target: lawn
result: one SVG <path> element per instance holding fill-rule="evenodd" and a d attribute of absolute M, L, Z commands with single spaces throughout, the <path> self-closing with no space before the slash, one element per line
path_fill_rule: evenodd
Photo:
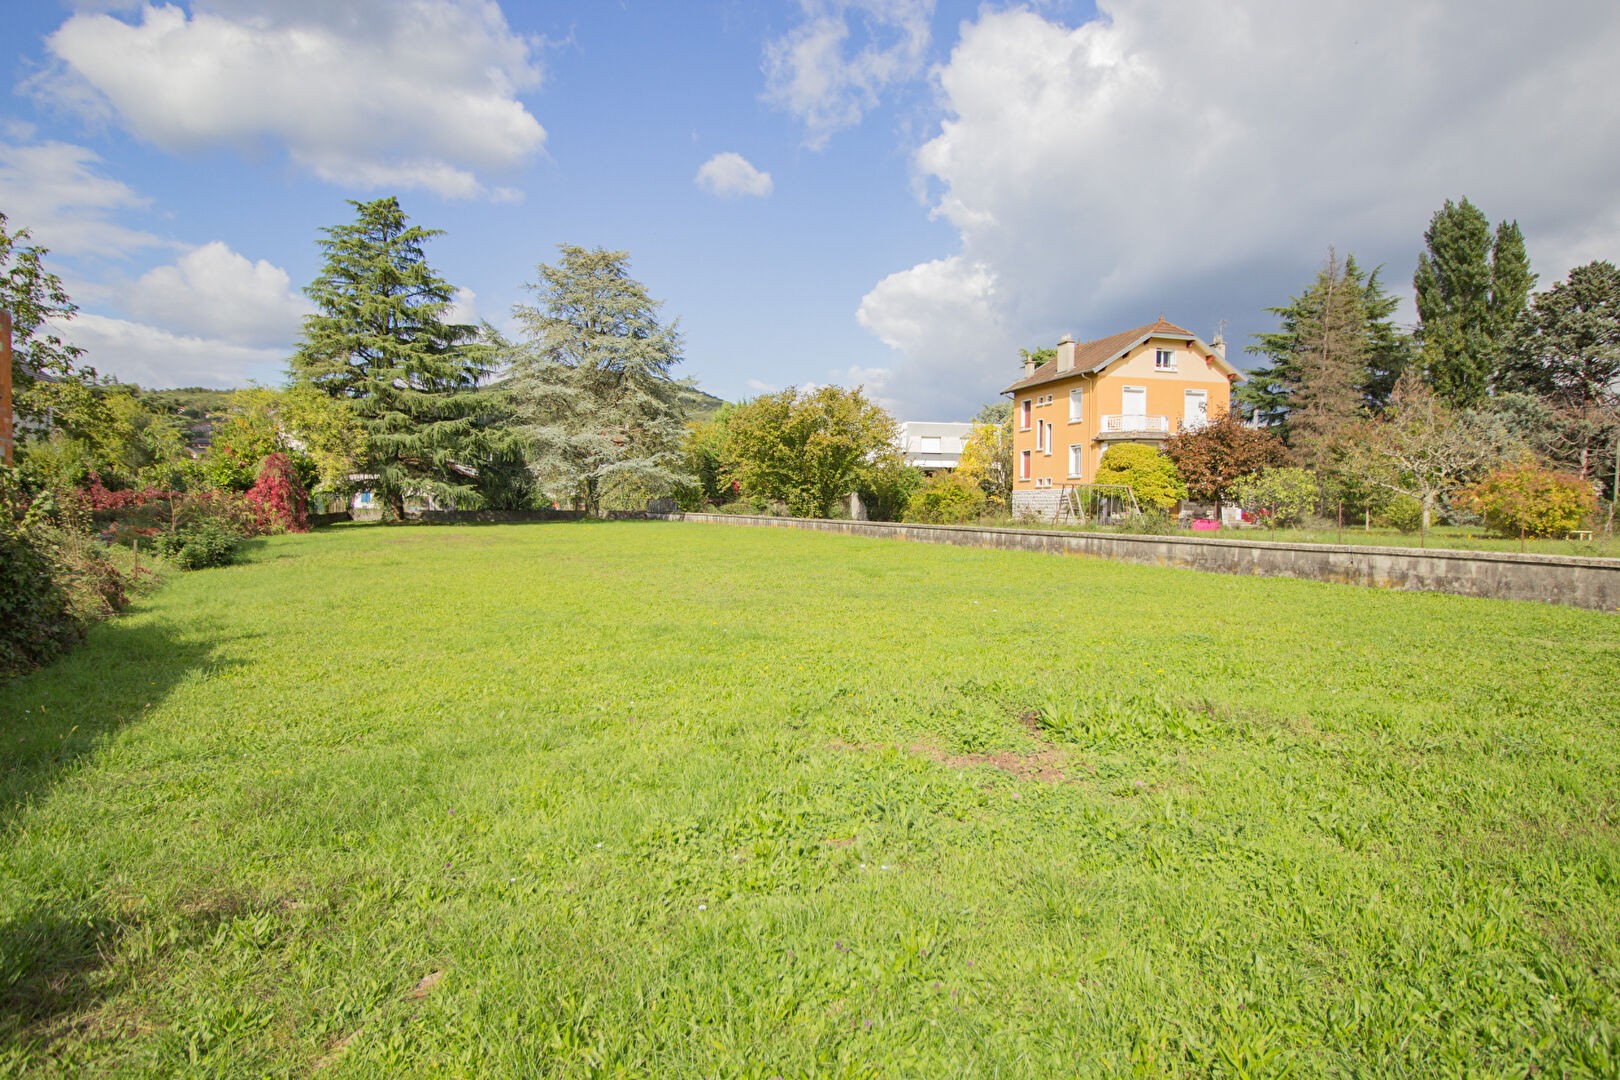
<path fill-rule="evenodd" d="M 258 543 L 245 566 L 180 575 L 58 665 L 0 687 L 0 1071 L 263 1076 L 524 1075 L 540 1076 L 1617 1075 L 1620 1063 L 1620 618 L 1567 608 L 1198 573 L 1082 559 L 718 525 L 625 522 L 515 526 L 345 527 Z"/>

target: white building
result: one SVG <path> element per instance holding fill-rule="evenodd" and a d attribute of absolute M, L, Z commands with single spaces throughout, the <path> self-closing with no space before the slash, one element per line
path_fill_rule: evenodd
<path fill-rule="evenodd" d="M 930 473 L 955 469 L 959 465 L 963 447 L 972 429 L 972 424 L 965 422 L 913 422 L 900 423 L 898 441 L 906 463 Z"/>

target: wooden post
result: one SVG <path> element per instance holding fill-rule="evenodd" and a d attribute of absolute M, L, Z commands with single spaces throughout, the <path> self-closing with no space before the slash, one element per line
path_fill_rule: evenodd
<path fill-rule="evenodd" d="M 9 311 L 0 310 L 0 461 L 9 466 L 13 464 L 15 436 L 13 418 L 12 349 L 12 320 Z"/>

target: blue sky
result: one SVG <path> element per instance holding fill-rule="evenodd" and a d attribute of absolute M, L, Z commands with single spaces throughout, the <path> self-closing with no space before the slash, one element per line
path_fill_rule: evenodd
<path fill-rule="evenodd" d="M 14 5 L 6 14 L 6 96 L 0 100 L 0 212 L 33 230 L 83 309 L 70 328 L 100 370 L 149 385 L 277 382 L 305 308 L 298 290 L 319 270 L 318 229 L 350 218 L 346 201 L 396 193 L 415 222 L 444 230 L 429 256 L 477 315 L 502 325 L 559 242 L 628 249 L 634 271 L 686 332 L 686 374 L 728 399 L 802 383 L 863 383 L 905 419 L 965 418 L 1013 376 L 1017 347 L 1104 335 L 1164 315 L 1209 337 L 1223 319 L 1235 349 L 1271 322 L 1263 310 L 1302 288 L 1332 245 L 1374 265 L 1405 295 L 1428 216 L 1447 198 L 1468 195 L 1494 218 L 1518 218 L 1545 286 L 1588 258 L 1620 259 L 1620 106 L 1608 73 L 1620 43 L 1620 6 L 1557 0 L 1551 3 L 1238 0 L 1206 6 L 1162 0 L 984 5 L 928 0 L 801 0 L 784 4 L 526 3 L 485 0 L 204 0 L 156 6 L 103 1 Z"/>

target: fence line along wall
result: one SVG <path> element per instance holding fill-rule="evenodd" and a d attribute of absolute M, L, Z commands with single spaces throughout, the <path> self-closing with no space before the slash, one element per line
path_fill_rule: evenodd
<path fill-rule="evenodd" d="M 789 528 L 923 542 L 1096 556 L 1143 564 L 1189 568 L 1217 572 L 1283 577 L 1501 599 L 1532 600 L 1607 611 L 1620 611 L 1620 560 L 1507 553 L 1298 543 L 1005 528 L 867 522 L 740 515 L 672 513 L 651 516 L 672 520 Z"/>

